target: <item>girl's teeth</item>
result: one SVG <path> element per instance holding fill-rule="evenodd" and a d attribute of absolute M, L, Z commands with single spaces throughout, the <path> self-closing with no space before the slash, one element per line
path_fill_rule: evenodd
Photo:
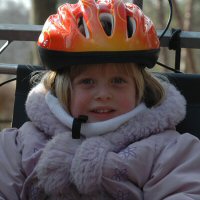
<path fill-rule="evenodd" d="M 97 113 L 105 113 L 110 112 L 110 110 L 96 110 Z"/>

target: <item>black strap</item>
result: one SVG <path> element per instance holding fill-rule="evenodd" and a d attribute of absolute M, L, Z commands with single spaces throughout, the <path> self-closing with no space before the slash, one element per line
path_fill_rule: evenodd
<path fill-rule="evenodd" d="M 75 139 L 80 139 L 80 134 L 81 124 L 86 122 L 88 120 L 88 116 L 82 115 L 81 114 L 78 118 L 74 118 L 72 126 L 72 138 Z"/>

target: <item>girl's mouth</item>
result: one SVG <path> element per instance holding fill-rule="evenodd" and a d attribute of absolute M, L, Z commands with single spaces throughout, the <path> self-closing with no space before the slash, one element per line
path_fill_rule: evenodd
<path fill-rule="evenodd" d="M 116 112 L 117 111 L 112 108 L 97 108 L 92 110 L 91 109 L 90 115 L 92 120 L 95 121 L 103 121 L 108 120 L 114 117 L 115 117 L 116 113 Z"/>
<path fill-rule="evenodd" d="M 103 114 L 115 112 L 114 111 L 113 109 L 96 109 L 91 112 L 93 112 L 99 114 Z"/>

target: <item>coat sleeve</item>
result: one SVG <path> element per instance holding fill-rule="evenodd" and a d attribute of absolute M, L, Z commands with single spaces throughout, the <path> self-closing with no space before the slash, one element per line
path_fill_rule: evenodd
<path fill-rule="evenodd" d="M 125 149 L 118 153 L 110 152 L 107 155 L 104 162 L 102 178 L 102 184 L 106 191 L 115 198 L 118 199 L 122 197 L 127 200 L 131 199 L 146 200 L 180 200 L 195 200 L 200 199 L 200 143 L 198 139 L 188 134 L 186 134 L 179 136 L 175 136 L 171 135 L 173 139 L 169 137 L 155 136 L 140 141 L 130 145 Z"/>
<path fill-rule="evenodd" d="M 134 143 L 117 153 L 118 152 L 109 152 L 106 157 L 104 161 L 102 177 L 102 184 L 107 193 L 108 193 L 115 199 L 120 199 L 133 200 L 131 199 L 143 200 L 143 187 L 146 182 L 150 176 L 151 171 L 153 163 L 155 156 L 156 145 L 154 145 L 154 141 L 149 140 L 149 143 L 142 139 L 142 141 Z"/>
<path fill-rule="evenodd" d="M 22 171 L 21 162 L 21 157 L 18 146 L 18 138 L 17 140 L 18 134 L 18 130 L 16 129 L 5 129 L 7 130 L 1 132 L 0 135 L 0 199 L 4 200 L 5 199 L 9 199 L 16 200 L 20 199 L 20 195 L 23 185 L 25 178 Z"/>
<path fill-rule="evenodd" d="M 143 188 L 144 194 L 145 199 L 150 200 L 150 199 L 177 200 L 181 199 L 184 200 L 195 200 L 200 199 L 200 141 L 195 137 L 189 134 L 184 134 L 179 136 L 176 140 L 168 144 L 164 150 L 162 151 L 157 160 L 152 174 L 150 179 L 146 183 Z"/>

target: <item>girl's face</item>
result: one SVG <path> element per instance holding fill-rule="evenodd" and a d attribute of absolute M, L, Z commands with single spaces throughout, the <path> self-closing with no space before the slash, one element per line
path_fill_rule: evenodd
<path fill-rule="evenodd" d="M 119 70 L 116 66 L 105 64 L 105 67 L 97 67 L 93 66 L 86 68 L 86 70 L 81 73 L 72 80 L 72 86 L 70 104 L 70 111 L 73 117 L 77 117 L 80 115 L 84 115 L 88 116 L 88 122 L 95 122 L 107 120 L 128 112 L 132 110 L 136 105 L 136 88 L 135 83 L 132 77 L 122 70 Z"/>

